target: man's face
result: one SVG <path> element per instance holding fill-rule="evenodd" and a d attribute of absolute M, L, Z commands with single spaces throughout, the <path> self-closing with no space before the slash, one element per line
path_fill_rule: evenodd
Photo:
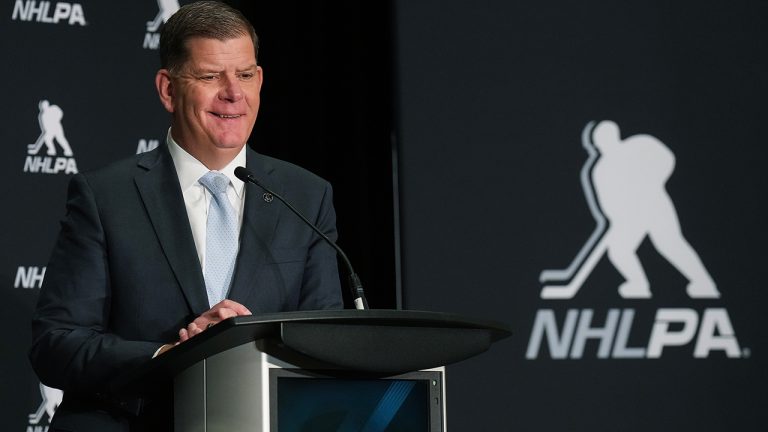
<path fill-rule="evenodd" d="M 158 87 L 162 101 L 167 110 L 173 114 L 172 137 L 186 150 L 204 163 L 211 158 L 216 159 L 223 155 L 234 155 L 242 148 L 250 134 L 255 122 L 260 102 L 259 93 L 262 81 L 262 70 L 256 63 L 254 46 L 250 37 L 242 36 L 224 41 L 206 38 L 194 38 L 187 41 L 186 45 L 189 56 L 184 66 L 174 76 L 163 70 L 158 73 Z M 222 167 L 208 167 L 214 170 Z"/>

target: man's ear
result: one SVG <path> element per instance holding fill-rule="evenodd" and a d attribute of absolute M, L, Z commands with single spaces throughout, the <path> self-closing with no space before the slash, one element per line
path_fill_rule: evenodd
<path fill-rule="evenodd" d="M 156 75 L 155 82 L 157 91 L 162 104 L 167 111 L 171 113 L 174 113 L 173 100 L 174 93 L 173 90 L 173 86 L 171 80 L 170 72 L 166 69 L 159 69 Z"/>
<path fill-rule="evenodd" d="M 257 66 L 256 72 L 258 77 L 259 83 L 258 82 L 259 89 L 259 93 L 263 84 L 263 80 L 264 78 L 263 74 L 263 70 L 261 66 Z"/>

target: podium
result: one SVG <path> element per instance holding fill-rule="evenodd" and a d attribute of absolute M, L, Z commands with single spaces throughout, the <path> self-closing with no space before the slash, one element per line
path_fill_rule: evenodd
<path fill-rule="evenodd" d="M 336 310 L 290 312 L 237 317 L 226 320 L 142 366 L 119 377 L 112 387 L 142 393 L 162 382 L 173 381 L 175 432 L 248 431 L 271 432 L 310 430 L 319 432 L 326 430 L 383 431 L 389 424 L 399 424 L 398 430 L 446 431 L 444 366 L 469 358 L 488 350 L 493 343 L 510 335 L 510 331 L 500 323 L 432 312 L 387 310 Z"/>

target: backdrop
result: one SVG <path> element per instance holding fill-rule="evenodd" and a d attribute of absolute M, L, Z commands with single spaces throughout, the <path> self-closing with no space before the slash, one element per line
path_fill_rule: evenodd
<path fill-rule="evenodd" d="M 29 322 L 64 209 L 66 186 L 73 175 L 153 148 L 163 141 L 170 121 L 154 90 L 154 75 L 159 66 L 157 50 L 159 31 L 166 17 L 180 6 L 175 0 L 115 2 L 91 1 L 72 2 L 9 0 L 0 3 L 0 26 L 4 103 L 0 140 L 8 153 L 0 161 L 5 206 L 0 215 L 2 246 L 0 261 L 0 323 L 6 331 L 0 341 L 0 430 L 44 432 L 62 392 L 41 387 L 26 359 L 31 337 Z M 392 122 L 390 68 L 381 66 L 389 63 L 389 4 L 362 6 L 351 0 L 333 2 L 286 0 L 277 3 L 230 2 L 249 16 L 261 39 L 260 61 L 265 71 L 261 110 L 250 144 L 258 151 L 296 163 L 328 179 L 333 185 L 341 243 L 364 281 L 372 306 L 394 309 L 398 301 L 395 281 L 391 151 Z"/>
<path fill-rule="evenodd" d="M 768 153 L 764 136 L 768 74 L 766 53 L 768 2 L 755 0 L 731 2 L 597 1 L 561 2 L 451 1 L 396 1 L 396 34 L 405 300 L 406 308 L 456 312 L 508 322 L 516 334 L 484 355 L 448 369 L 448 428 L 463 431 L 679 431 L 763 430 L 768 423 L 766 387 L 766 292 L 764 288 L 768 213 L 766 194 Z"/>
<path fill-rule="evenodd" d="M 766 258 L 766 158 L 760 124 L 766 116 L 766 2 L 604 2 L 396 1 L 392 17 L 387 1 L 364 7 L 354 1 L 242 3 L 262 37 L 262 60 L 266 73 L 262 112 L 254 134 L 257 150 L 299 163 L 330 179 L 335 186 L 341 236 L 365 281 L 374 307 L 398 306 L 397 252 L 402 250 L 403 300 L 407 308 L 461 313 L 508 323 L 516 333 L 486 354 L 447 369 L 450 430 L 760 430 L 766 423 L 765 293 L 761 286 Z M 73 2 L 8 0 L 0 8 L 5 104 L 0 137 L 7 151 L 0 162 L 7 205 L 1 214 L 3 246 L 0 259 L 0 321 L 6 331 L 1 342 L 0 423 L 3 430 L 44 431 L 60 392 L 41 388 L 25 357 L 30 340 L 28 324 L 63 210 L 66 184 L 72 175 L 151 148 L 164 138 L 169 123 L 151 84 L 157 67 L 157 29 L 175 2 Z M 395 242 L 398 223 L 402 226 L 401 247 Z"/>
<path fill-rule="evenodd" d="M 54 408 L 61 398 L 61 391 L 41 387 L 28 362 L 26 354 L 31 341 L 30 318 L 64 209 L 66 186 L 72 175 L 154 147 L 164 138 L 168 120 L 153 90 L 153 76 L 158 64 L 156 48 L 159 10 L 156 3 L 147 1 L 145 7 L 124 7 L 93 2 L 4 1 L 0 7 L 0 36 L 4 60 L 0 67 L 7 80 L 3 87 L 5 99 L 0 139 L 7 153 L 0 161 L 5 204 L 2 216 L 2 257 L 0 261 L 0 315 L 5 332 L 1 339 L 2 397 L 0 404 L 0 429 L 12 431 L 45 431 Z"/>

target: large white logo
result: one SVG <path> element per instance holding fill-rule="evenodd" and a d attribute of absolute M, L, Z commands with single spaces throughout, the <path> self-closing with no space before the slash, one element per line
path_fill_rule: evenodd
<path fill-rule="evenodd" d="M 17 20 L 30 22 L 55 23 L 64 22 L 70 25 L 77 24 L 83 26 L 87 25 L 84 15 L 83 8 L 79 3 L 57 2 L 52 9 L 50 1 L 16 0 L 14 6 L 12 14 L 12 20 Z"/>
<path fill-rule="evenodd" d="M 585 195 L 597 227 L 568 268 L 561 270 L 546 270 L 540 273 L 540 282 L 545 283 L 540 296 L 545 299 L 569 299 L 576 294 L 601 257 L 606 253 L 610 261 L 626 280 L 617 290 L 623 298 L 651 298 L 651 292 L 647 277 L 636 254 L 637 248 L 647 236 L 658 251 L 690 281 L 686 292 L 693 298 L 716 298 L 720 296 L 715 284 L 695 251 L 683 236 L 675 207 L 665 188 L 665 184 L 674 171 L 675 155 L 659 140 L 649 135 L 635 135 L 621 141 L 618 125 L 610 121 L 603 121 L 596 125 L 589 123 L 582 134 L 583 145 L 590 156 L 582 169 L 581 180 Z M 568 284 L 553 286 L 553 282 Z"/>
<path fill-rule="evenodd" d="M 39 425 L 45 419 L 49 424 L 54 415 L 55 411 L 61 403 L 63 398 L 63 391 L 43 385 L 41 382 L 39 385 L 42 398 L 42 402 L 36 411 L 28 415 L 28 418 L 31 429 L 33 425 Z"/>
<path fill-rule="evenodd" d="M 157 0 L 159 12 L 153 20 L 146 23 L 146 32 L 143 44 L 143 48 L 150 49 L 157 49 L 159 45 L 159 35 L 158 31 L 161 25 L 167 21 L 180 7 L 178 0 Z"/>
<path fill-rule="evenodd" d="M 51 104 L 48 100 L 39 101 L 39 110 L 38 121 L 41 132 L 36 142 L 27 146 L 27 156 L 24 166 L 24 172 L 54 174 L 62 172 L 69 174 L 78 173 L 77 168 L 71 147 L 65 135 L 62 122 L 63 116 L 63 111 L 59 106 Z M 45 156 L 39 155 L 45 146 Z M 57 152 L 56 142 L 61 149 L 61 153 Z"/>
<path fill-rule="evenodd" d="M 721 296 L 715 283 L 696 252 L 683 235 L 675 206 L 665 187 L 675 168 L 675 156 L 661 141 L 650 135 L 635 135 L 622 140 L 618 125 L 612 121 L 589 122 L 582 134 L 582 144 L 589 156 L 581 171 L 581 182 L 590 211 L 596 222 L 595 230 L 566 269 L 541 271 L 539 279 L 543 286 L 540 295 L 544 300 L 571 299 L 576 295 L 604 254 L 625 280 L 618 288 L 619 295 L 625 299 L 648 299 L 652 297 L 651 286 L 636 253 L 641 243 L 648 238 L 659 253 L 689 280 L 686 291 L 692 299 L 716 299 Z M 645 346 L 629 346 L 636 310 L 631 308 L 612 308 L 603 313 L 590 309 L 568 309 L 560 326 L 554 309 L 537 310 L 526 355 L 529 360 L 537 358 L 545 340 L 551 357 L 555 359 L 582 359 L 588 339 L 599 341 L 597 358 L 660 358 L 665 347 L 685 346 L 695 340 L 693 354 L 697 358 L 706 358 L 714 351 L 722 351 L 729 358 L 749 357 L 749 349 L 740 349 L 726 308 L 707 308 L 701 311 L 690 308 L 658 308 Z"/>

